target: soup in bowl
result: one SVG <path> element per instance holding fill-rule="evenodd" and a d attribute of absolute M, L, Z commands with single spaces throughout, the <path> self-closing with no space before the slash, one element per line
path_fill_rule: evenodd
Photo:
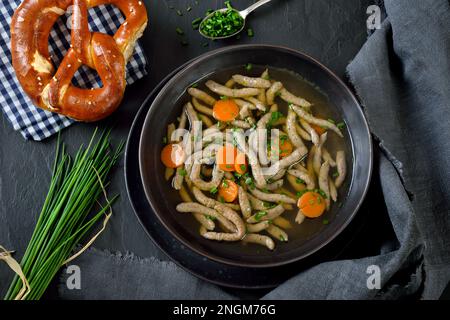
<path fill-rule="evenodd" d="M 334 95 L 343 95 L 338 99 L 331 99 L 328 86 L 323 87 L 308 76 L 313 72 L 306 67 L 318 67 L 316 62 L 296 52 L 293 58 L 299 64 L 261 63 L 261 58 L 255 56 L 246 63 L 234 63 L 208 57 L 200 58 L 174 77 L 158 95 L 151 107 L 142 132 L 140 150 L 140 166 L 147 197 L 160 220 L 178 240 L 207 257 L 224 263 L 261 267 L 288 263 L 310 254 L 331 240 L 351 219 L 364 196 L 371 170 L 371 148 L 367 125 L 356 101 L 346 87 L 319 64 L 322 80 L 325 76 Z M 365 173 L 356 163 L 355 137 L 365 140 L 358 148 L 364 149 Z M 238 56 L 246 56 L 232 48 L 215 54 L 239 62 Z M 200 68 L 210 61 L 222 61 L 220 68 L 216 64 L 213 71 L 202 73 Z M 265 50 L 275 50 L 280 55 L 293 55 L 291 51 L 269 47 Z M 355 174 L 361 175 L 359 189 L 354 189 Z M 356 105 L 350 118 L 348 108 Z M 261 53 L 262 46 L 252 50 Z M 163 116 L 161 109 L 167 109 Z M 189 70 L 198 76 L 193 77 Z"/>

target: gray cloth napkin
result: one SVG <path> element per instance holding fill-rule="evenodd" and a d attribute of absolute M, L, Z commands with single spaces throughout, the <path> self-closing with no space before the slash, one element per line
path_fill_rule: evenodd
<path fill-rule="evenodd" d="M 334 261 L 322 263 L 300 273 L 266 295 L 264 299 L 398 299 L 413 295 L 428 299 L 438 299 L 450 278 L 450 165 L 450 65 L 450 6 L 448 0 L 386 0 L 384 4 L 388 18 L 383 23 L 381 29 L 374 33 L 348 67 L 348 74 L 362 102 L 374 136 L 374 143 L 382 152 L 376 154 L 377 160 L 374 175 L 378 175 L 392 227 L 398 240 L 397 244 L 386 243 L 379 247 L 379 255 L 359 259 Z M 180 298 L 187 299 L 230 299 L 234 297 L 219 288 L 197 279 L 170 262 L 163 262 L 153 259 L 140 259 L 131 255 L 120 256 L 97 250 L 90 250 L 76 261 L 83 271 L 83 290 L 68 290 L 65 284 L 66 276 L 64 272 L 59 289 L 60 297 L 68 299 L 140 299 Z M 367 268 L 372 265 L 380 267 L 381 290 L 368 289 Z"/>

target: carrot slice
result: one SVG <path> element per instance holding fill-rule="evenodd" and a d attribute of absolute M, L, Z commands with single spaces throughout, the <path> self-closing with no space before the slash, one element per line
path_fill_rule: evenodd
<path fill-rule="evenodd" d="M 280 149 L 280 157 L 283 158 L 289 155 L 293 152 L 293 146 L 291 142 L 287 140 L 281 140 L 280 143 L 279 147 Z"/>
<path fill-rule="evenodd" d="M 318 125 L 314 124 L 310 124 L 311 127 L 320 135 L 321 135 L 326 132 L 326 129 Z"/>
<path fill-rule="evenodd" d="M 228 145 L 227 145 L 220 148 L 219 149 L 216 155 L 216 162 L 219 167 L 221 170 L 231 172 L 235 170 L 235 160 L 237 152 L 237 150 L 234 146 Z"/>
<path fill-rule="evenodd" d="M 316 192 L 310 191 L 303 194 L 299 199 L 297 205 L 305 216 L 311 218 L 315 218 L 321 216 L 324 212 L 326 208 L 326 203 L 322 196 Z"/>
<path fill-rule="evenodd" d="M 241 175 L 246 173 L 247 171 L 247 160 L 245 154 L 241 152 L 238 152 L 235 159 L 235 171 Z"/>
<path fill-rule="evenodd" d="M 161 154 L 161 160 L 164 165 L 169 168 L 175 168 L 179 167 L 184 164 L 185 157 L 185 153 L 182 147 L 178 144 L 168 144 L 162 149 Z"/>
<path fill-rule="evenodd" d="M 238 194 L 238 185 L 234 182 L 233 181 L 228 179 L 224 179 L 220 185 L 219 188 L 218 193 L 221 198 L 226 202 L 232 202 L 237 198 Z"/>
<path fill-rule="evenodd" d="M 234 101 L 230 99 L 225 99 L 227 100 L 219 100 L 214 104 L 213 109 L 213 117 L 217 120 L 225 122 L 229 122 L 234 120 L 239 114 L 239 110 L 240 111 L 238 106 Z"/>

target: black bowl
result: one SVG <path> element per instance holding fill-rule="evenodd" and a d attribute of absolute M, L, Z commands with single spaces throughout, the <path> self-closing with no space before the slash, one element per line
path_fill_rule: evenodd
<path fill-rule="evenodd" d="M 145 120 L 140 139 L 139 152 L 139 161 L 140 171 L 147 199 L 160 221 L 176 239 L 194 251 L 216 261 L 227 264 L 246 267 L 270 267 L 283 265 L 305 258 L 320 249 L 336 237 L 349 223 L 357 212 L 367 192 L 372 170 L 372 146 L 370 132 L 360 105 L 352 93 L 340 79 L 324 66 L 309 56 L 288 48 L 264 45 L 242 45 L 215 50 L 201 56 L 175 75 L 162 89 L 150 107 Z M 173 121 L 181 112 L 182 104 L 179 100 L 185 96 L 185 89 L 200 79 L 213 76 L 216 71 L 247 64 L 248 63 L 293 71 L 318 87 L 330 100 L 346 123 L 345 137 L 350 141 L 352 157 L 348 160 L 351 173 L 348 178 L 348 190 L 339 206 L 334 206 L 331 222 L 309 237 L 300 240 L 292 239 L 287 243 L 281 244 L 272 252 L 262 248 L 248 250 L 231 243 L 220 243 L 203 239 L 198 233 L 198 227 L 191 215 L 178 213 L 175 209 L 176 204 L 181 201 L 164 177 L 164 168 L 160 160 L 160 154 L 167 124 Z M 309 233 L 306 225 L 305 234 Z"/>

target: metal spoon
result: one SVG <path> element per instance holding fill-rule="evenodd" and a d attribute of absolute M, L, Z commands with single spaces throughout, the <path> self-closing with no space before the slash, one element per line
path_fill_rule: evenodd
<path fill-rule="evenodd" d="M 229 10 L 228 8 L 219 9 L 211 13 L 204 18 L 201 22 L 199 27 L 199 31 L 202 36 L 212 40 L 217 39 L 225 39 L 234 36 L 239 33 L 244 29 L 247 16 L 255 10 L 261 6 L 271 1 L 272 0 L 261 0 L 248 7 L 247 9 L 240 11 L 233 9 L 232 10 L 236 11 L 240 16 L 243 20 L 242 28 L 233 34 L 221 37 L 212 37 L 202 33 L 202 26 L 207 19 L 208 19 L 217 12 L 223 12 Z"/>

